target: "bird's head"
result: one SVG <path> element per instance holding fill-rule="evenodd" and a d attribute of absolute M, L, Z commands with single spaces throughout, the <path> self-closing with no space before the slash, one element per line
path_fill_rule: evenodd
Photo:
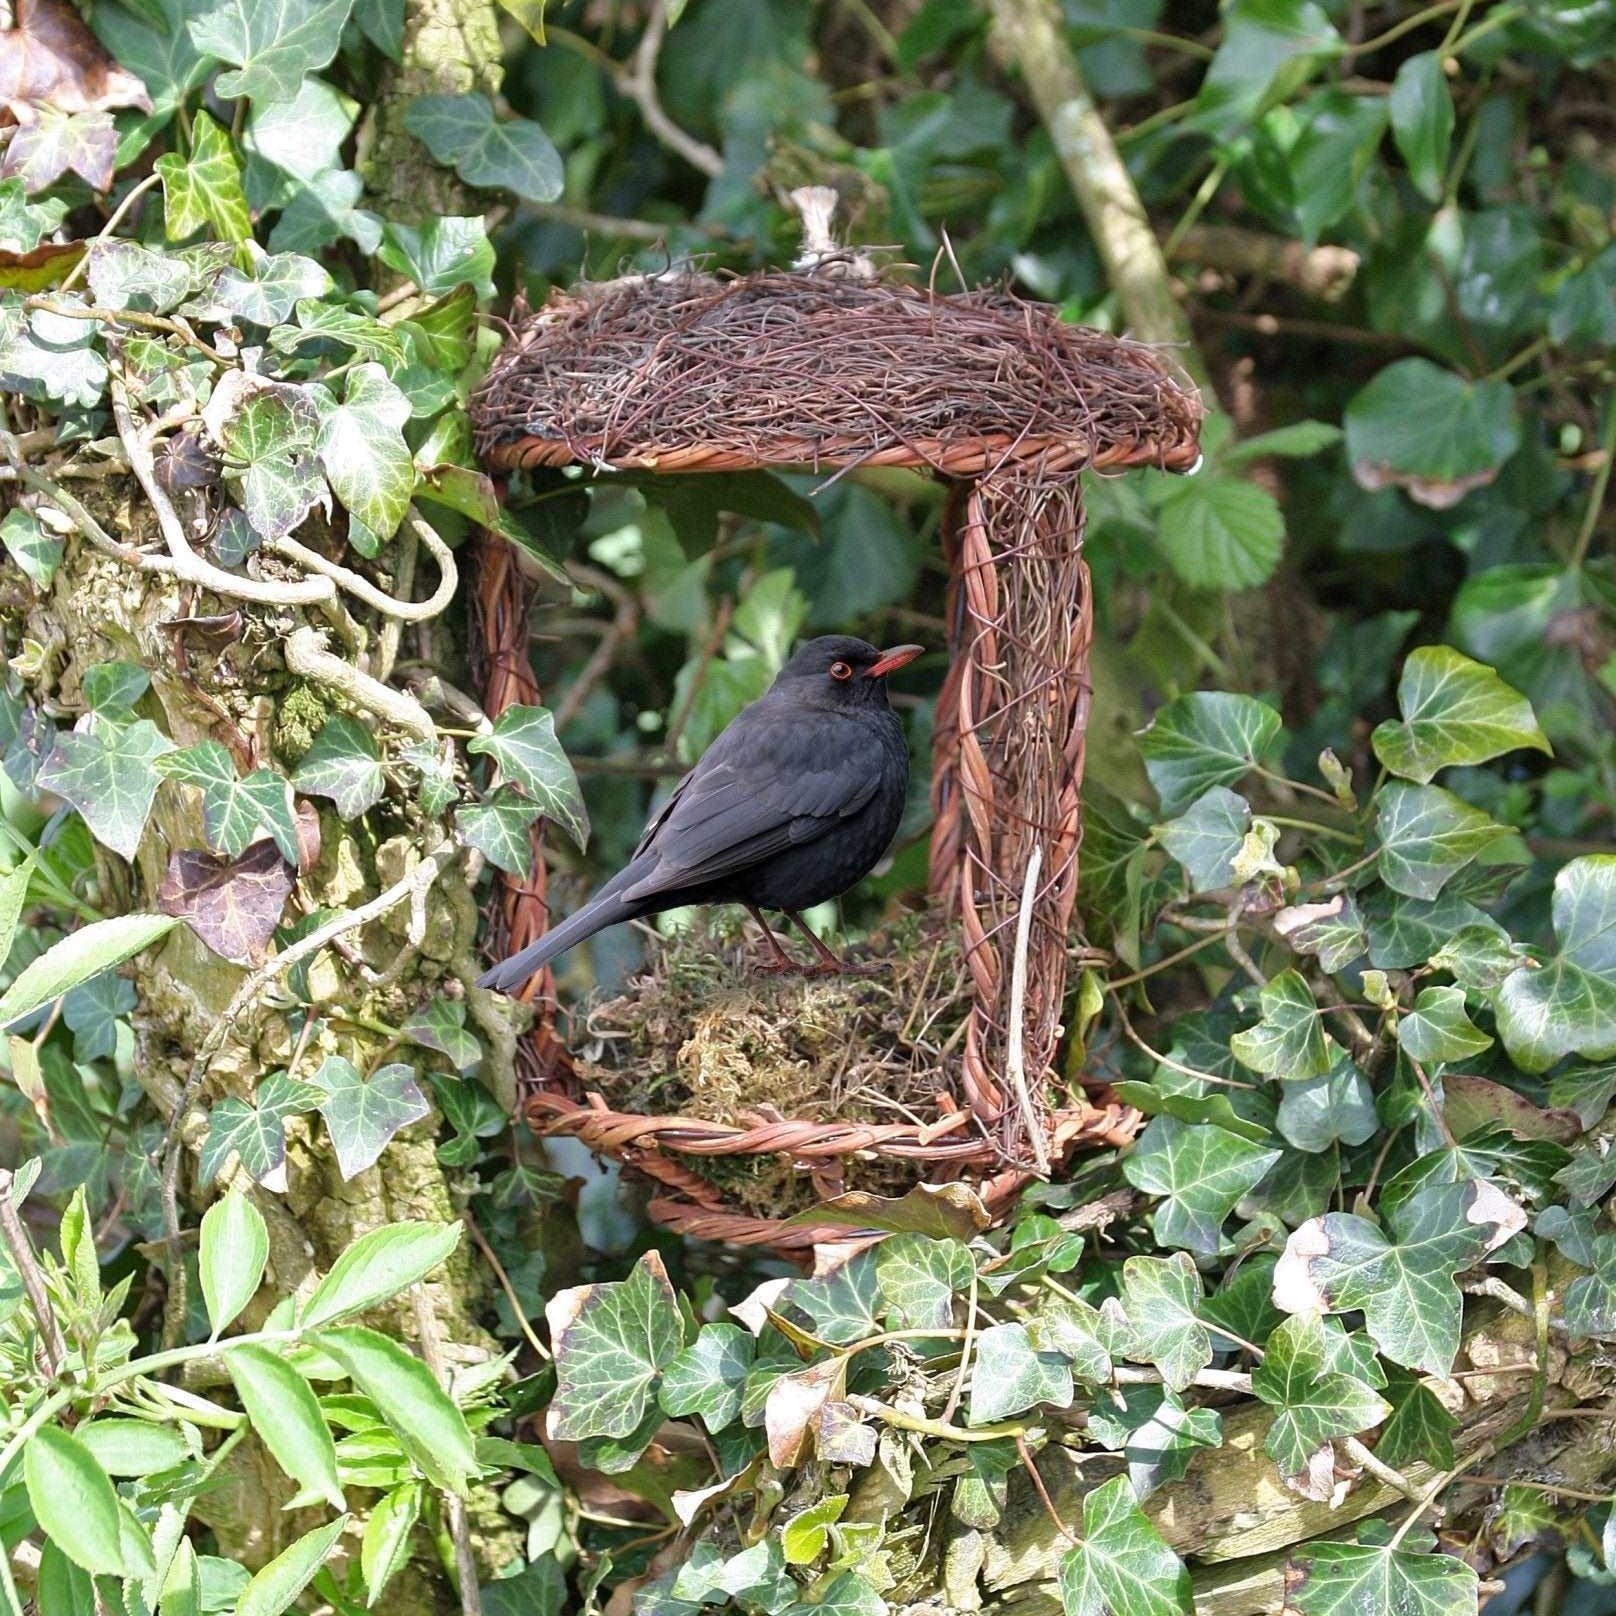
<path fill-rule="evenodd" d="M 886 676 L 920 655 L 925 647 L 909 644 L 883 650 L 855 636 L 831 635 L 804 642 L 783 667 L 775 681 L 774 688 L 818 705 L 887 705 Z"/>

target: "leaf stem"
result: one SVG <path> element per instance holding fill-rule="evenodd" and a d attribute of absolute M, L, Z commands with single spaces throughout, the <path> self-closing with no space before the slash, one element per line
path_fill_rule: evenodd
<path fill-rule="evenodd" d="M 1568 564 L 1572 570 L 1580 569 L 1586 559 L 1598 522 L 1611 477 L 1613 464 L 1616 460 L 1616 401 L 1607 400 L 1605 424 L 1601 444 L 1603 459 L 1595 476 L 1588 503 Z"/>
<path fill-rule="evenodd" d="M 875 1398 L 854 1395 L 847 1400 L 859 1411 L 895 1428 L 943 1440 L 968 1443 L 1021 1438 L 1042 1434 L 1042 1428 L 1023 1425 L 1015 1422 L 971 1428 L 960 1427 L 888 1406 Z"/>

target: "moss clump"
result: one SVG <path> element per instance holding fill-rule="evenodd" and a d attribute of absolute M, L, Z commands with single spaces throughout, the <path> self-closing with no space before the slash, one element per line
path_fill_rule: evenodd
<path fill-rule="evenodd" d="M 762 949 L 704 924 L 658 945 L 649 968 L 619 993 L 587 1011 L 579 1077 L 617 1111 L 684 1116 L 741 1126 L 772 1120 L 889 1123 L 928 1121 L 937 1116 L 939 1096 L 954 1093 L 955 1053 L 970 1000 L 955 929 L 918 916 L 906 916 L 858 952 L 859 962 L 885 965 L 879 975 L 838 977 L 774 976 L 758 970 Z M 681 1156 L 677 1158 L 746 1210 L 776 1215 L 813 1203 L 840 1167 L 845 1188 L 898 1189 L 924 1175 L 924 1163 L 880 1159 L 819 1163 L 820 1183 L 788 1156 Z"/>
<path fill-rule="evenodd" d="M 278 758 L 284 763 L 295 764 L 308 751 L 327 719 L 328 707 L 314 686 L 300 680 L 290 685 L 277 701 L 273 738 L 273 747 Z"/>

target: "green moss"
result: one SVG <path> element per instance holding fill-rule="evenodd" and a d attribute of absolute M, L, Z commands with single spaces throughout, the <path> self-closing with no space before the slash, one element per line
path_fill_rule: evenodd
<path fill-rule="evenodd" d="M 305 681 L 298 681 L 290 686 L 277 701 L 273 737 L 273 744 L 276 755 L 284 764 L 295 764 L 306 753 L 326 721 L 330 710 L 315 686 Z"/>

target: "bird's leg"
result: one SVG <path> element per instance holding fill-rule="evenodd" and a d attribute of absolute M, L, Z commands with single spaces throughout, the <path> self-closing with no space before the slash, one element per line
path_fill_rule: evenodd
<path fill-rule="evenodd" d="M 759 964 L 757 968 L 768 973 L 799 972 L 803 968 L 784 951 L 778 939 L 759 910 L 751 905 L 746 905 L 747 911 L 760 927 L 771 952 L 773 959 Z"/>
<path fill-rule="evenodd" d="M 810 928 L 799 913 L 783 910 L 787 917 L 807 939 L 817 956 L 817 963 L 813 968 L 814 974 L 831 975 L 871 975 L 881 973 L 886 967 L 880 963 L 858 965 L 852 964 L 838 957 Z"/>

